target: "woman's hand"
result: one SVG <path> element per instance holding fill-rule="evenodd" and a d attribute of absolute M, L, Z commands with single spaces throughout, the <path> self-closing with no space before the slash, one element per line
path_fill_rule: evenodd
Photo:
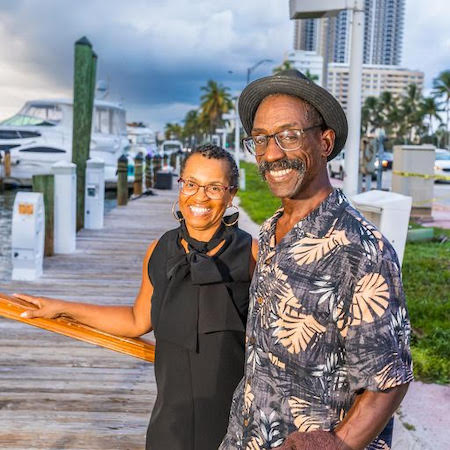
<path fill-rule="evenodd" d="M 64 306 L 65 302 L 61 300 L 53 299 L 42 297 L 38 297 L 22 294 L 13 294 L 13 296 L 19 299 L 24 300 L 37 306 L 39 309 L 28 309 L 22 313 L 21 312 L 21 317 L 29 319 L 36 318 L 46 318 L 50 319 L 58 317 L 64 313 Z"/>

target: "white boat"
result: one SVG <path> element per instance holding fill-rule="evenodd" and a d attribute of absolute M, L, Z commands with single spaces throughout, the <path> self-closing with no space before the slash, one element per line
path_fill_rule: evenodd
<path fill-rule="evenodd" d="M 72 100 L 66 99 L 50 100 L 35 100 L 26 102 L 23 108 L 14 116 L 0 123 L 0 151 L 10 150 L 11 156 L 11 181 L 21 185 L 29 185 L 33 175 L 51 173 L 51 167 L 56 161 L 72 161 L 72 138 L 73 104 Z M 90 148 L 90 158 L 101 158 L 105 163 L 105 181 L 112 182 L 117 180 L 116 170 L 118 157 L 127 152 L 129 144 L 127 136 L 125 109 L 119 104 L 104 101 L 96 100 L 94 104 L 93 121 Z"/>
<path fill-rule="evenodd" d="M 140 151 L 144 156 L 149 155 L 152 157 L 156 155 L 158 151 L 157 146 L 155 134 L 149 127 L 141 126 L 127 125 L 127 134 L 129 142 L 129 146 L 128 153 L 133 156 L 137 155 Z"/>

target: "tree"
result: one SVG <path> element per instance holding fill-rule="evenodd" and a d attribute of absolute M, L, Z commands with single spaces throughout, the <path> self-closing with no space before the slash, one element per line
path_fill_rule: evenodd
<path fill-rule="evenodd" d="M 181 125 L 177 123 L 167 123 L 165 127 L 165 138 L 169 140 L 170 139 L 182 139 L 183 129 Z"/>
<path fill-rule="evenodd" d="M 313 82 L 318 81 L 319 77 L 319 76 L 315 74 L 311 74 L 311 73 L 308 68 L 305 73 L 305 76 Z"/>
<path fill-rule="evenodd" d="M 202 130 L 202 125 L 200 121 L 200 113 L 196 110 L 189 110 L 184 119 L 183 137 L 188 139 L 190 147 L 192 147 L 198 144 L 201 138 Z"/>
<path fill-rule="evenodd" d="M 450 103 L 450 70 L 447 70 L 440 73 L 438 77 L 433 80 L 433 96 L 436 98 L 444 98 L 446 115 L 446 136 L 447 140 L 446 143 L 447 147 L 450 147 L 449 125 Z"/>
<path fill-rule="evenodd" d="M 286 70 L 294 69 L 293 62 L 294 61 L 288 60 L 284 60 L 281 65 L 276 67 L 273 69 L 273 73 L 276 74 Z"/>
<path fill-rule="evenodd" d="M 439 115 L 439 112 L 443 111 L 439 106 L 435 98 L 431 97 L 426 97 L 421 100 L 420 108 L 423 115 L 428 118 L 427 134 L 430 136 L 432 134 L 431 131 L 432 119 L 434 118 L 441 122 L 443 121 Z"/>
<path fill-rule="evenodd" d="M 222 118 L 222 114 L 229 112 L 233 107 L 232 98 L 228 92 L 229 88 L 222 85 L 212 80 L 208 80 L 207 85 L 200 88 L 204 93 L 201 97 L 201 106 L 200 121 L 205 124 L 206 128 L 210 135 L 214 134 L 215 130 L 223 126 L 224 122 Z"/>

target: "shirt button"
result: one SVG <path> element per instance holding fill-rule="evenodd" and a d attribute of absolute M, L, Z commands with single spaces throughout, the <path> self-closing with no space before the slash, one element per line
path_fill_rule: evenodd
<path fill-rule="evenodd" d="M 263 298 L 262 297 L 258 297 L 257 300 L 257 302 L 261 305 L 263 302 Z"/>
<path fill-rule="evenodd" d="M 244 419 L 244 421 L 243 422 L 245 427 L 247 427 L 249 423 L 249 420 L 248 419 Z"/>
<path fill-rule="evenodd" d="M 249 342 L 251 345 L 255 344 L 255 338 L 256 337 L 252 336 L 249 338 Z"/>
<path fill-rule="evenodd" d="M 265 260 L 265 264 L 267 265 L 271 264 L 272 260 L 272 257 L 269 257 L 269 258 Z"/>

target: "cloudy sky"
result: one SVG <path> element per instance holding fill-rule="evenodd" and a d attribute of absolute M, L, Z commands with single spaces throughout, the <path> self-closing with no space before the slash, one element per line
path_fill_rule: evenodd
<path fill-rule="evenodd" d="M 270 74 L 273 67 L 281 62 L 286 52 L 291 49 L 293 40 L 293 23 L 289 20 L 288 0 L 137 0 L 130 2 L 115 0 L 0 0 L 0 120 L 14 114 L 27 99 L 72 96 L 73 60 L 73 44 L 80 37 L 87 36 L 99 57 L 96 79 L 106 79 L 109 83 L 111 100 L 121 100 L 127 109 L 127 119 L 147 122 L 155 129 L 161 130 L 166 122 L 181 120 L 187 111 L 198 106 L 201 88 L 210 78 L 230 87 L 234 95 L 245 86 L 246 69 L 262 59 L 272 59 L 275 63 L 262 65 L 251 76 L 256 77 Z M 446 0 L 406 0 L 406 14 L 403 62 L 405 67 L 424 71 L 426 87 L 430 88 L 433 79 L 441 70 L 450 69 L 450 28 L 447 21 L 450 16 L 450 2 Z"/>

